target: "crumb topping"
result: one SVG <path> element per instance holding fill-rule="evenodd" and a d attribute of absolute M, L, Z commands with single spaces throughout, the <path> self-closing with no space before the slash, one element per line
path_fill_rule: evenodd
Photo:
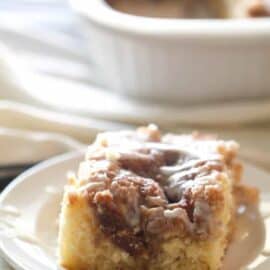
<path fill-rule="evenodd" d="M 158 129 L 154 125 L 147 128 L 141 128 L 136 132 L 129 132 L 107 133 L 99 135 L 95 143 L 89 147 L 86 159 L 81 165 L 78 174 L 79 182 L 95 212 L 102 231 L 117 245 L 131 255 L 146 254 L 149 248 L 155 248 L 157 241 L 177 235 L 181 237 L 188 237 L 194 240 L 204 240 L 214 236 L 218 231 L 219 224 L 215 214 L 224 206 L 222 187 L 223 181 L 230 181 L 229 176 L 238 147 L 236 143 L 219 141 L 212 138 L 196 134 L 189 136 L 166 135 L 162 137 Z"/>
<path fill-rule="evenodd" d="M 246 10 L 247 12 L 248 17 L 265 17 L 270 16 L 270 1 L 268 0 L 252 0 L 247 6 Z"/>

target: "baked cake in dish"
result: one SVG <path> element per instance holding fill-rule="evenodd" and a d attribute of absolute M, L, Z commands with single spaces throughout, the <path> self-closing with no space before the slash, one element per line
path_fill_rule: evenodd
<path fill-rule="evenodd" d="M 164 18 L 247 18 L 270 17 L 270 4 L 269 0 L 198 0 L 135 0 L 105 0 L 109 5 L 116 10 L 126 13 L 141 16 Z"/>
<path fill-rule="evenodd" d="M 59 244 L 59 262 L 67 270 L 123 270 L 127 269 L 146 270 L 216 270 L 221 268 L 223 257 L 231 237 L 234 226 L 236 202 L 240 200 L 257 201 L 258 195 L 256 190 L 242 185 L 240 180 L 242 168 L 236 158 L 239 145 L 233 141 L 224 141 L 208 136 L 195 133 L 191 135 L 179 135 L 169 134 L 162 136 L 156 126 L 152 125 L 133 131 L 110 132 L 99 134 L 94 142 L 88 149 L 85 160 L 80 164 L 77 176 L 70 174 L 63 200 L 60 221 Z"/>

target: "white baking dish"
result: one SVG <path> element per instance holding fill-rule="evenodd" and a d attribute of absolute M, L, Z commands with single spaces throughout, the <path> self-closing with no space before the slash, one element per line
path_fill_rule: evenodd
<path fill-rule="evenodd" d="M 242 98 L 270 96 L 270 19 L 238 19 L 216 20 L 169 19 L 149 18 L 129 15 L 114 10 L 103 0 L 71 0 L 72 5 L 79 15 L 83 24 L 83 30 L 87 40 L 86 44 L 89 56 L 95 65 L 96 75 L 106 87 L 124 95 L 145 99 L 174 102 L 179 104 L 205 102 Z"/>

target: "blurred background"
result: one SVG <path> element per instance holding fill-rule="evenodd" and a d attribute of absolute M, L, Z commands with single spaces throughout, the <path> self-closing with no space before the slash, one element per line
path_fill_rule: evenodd
<path fill-rule="evenodd" d="M 250 67 L 250 75 L 243 72 L 234 78 L 240 82 L 247 80 L 254 72 L 260 81 L 249 86 L 246 96 L 233 98 L 237 90 L 231 87 L 229 78 L 225 76 L 218 78 L 212 77 L 213 87 L 220 78 L 225 78 L 220 99 L 201 102 L 197 95 L 198 91 L 180 90 L 189 98 L 189 102 L 174 100 L 165 89 L 166 103 L 160 97 L 157 101 L 155 94 L 150 98 L 138 98 L 131 94 L 125 94 L 125 88 L 115 92 L 115 86 L 103 83 L 104 76 L 117 78 L 119 82 L 124 82 L 129 86 L 134 88 L 136 76 L 129 78 L 124 73 L 116 72 L 114 68 L 103 70 L 98 74 L 94 71 L 95 61 L 88 56 L 90 49 L 99 47 L 91 37 L 87 47 L 80 22 L 67 0 L 9 0 L 0 2 L 0 184 L 2 188 L 18 174 L 40 161 L 56 155 L 85 148 L 99 131 L 133 128 L 150 123 L 157 123 L 163 131 L 176 132 L 191 132 L 195 130 L 216 134 L 225 139 L 235 139 L 241 143 L 241 157 L 266 169 L 270 170 L 270 85 L 265 85 L 259 96 L 256 90 L 266 78 L 260 77 L 261 71 L 270 79 L 270 47 L 261 40 L 269 40 L 270 28 L 268 18 L 262 23 L 266 36 L 258 41 L 244 35 L 246 44 L 243 49 L 238 43 L 235 58 L 242 51 L 263 44 L 264 51 L 259 51 L 253 55 L 253 61 L 247 57 L 239 58 L 239 63 Z M 196 82 L 196 76 L 200 77 L 199 71 L 204 70 L 210 78 L 212 74 L 206 71 L 211 68 L 211 63 L 216 63 L 214 59 L 203 57 L 207 64 L 198 67 L 193 62 L 185 71 L 190 81 Z M 149 60 L 149 55 L 160 52 L 160 48 L 150 39 L 141 39 L 141 44 L 148 43 L 153 47 L 143 57 Z M 199 51 L 208 49 L 197 47 L 193 49 L 193 44 L 189 44 L 184 47 L 189 53 L 199 56 Z M 110 63 L 115 56 L 113 51 L 107 51 L 102 60 L 103 64 Z M 160 76 L 150 76 L 150 71 L 143 78 L 149 84 L 153 86 Z M 219 45 L 229 54 L 233 52 L 228 42 L 217 39 Z M 166 68 L 167 76 L 177 75 L 178 66 Z M 153 64 L 157 66 L 166 66 L 167 60 L 161 57 Z M 250 26 L 250 22 L 236 22 L 243 29 Z M 260 67 L 256 65 L 256 58 L 263 59 L 264 64 Z M 144 28 L 150 30 L 153 23 L 148 20 Z M 226 65 L 220 68 L 227 71 L 231 63 L 225 61 Z M 255 24 L 249 28 L 253 34 L 257 31 Z M 144 63 L 136 63 L 138 70 L 144 68 Z M 120 56 L 118 62 L 125 62 Z M 2 270 L 8 267 L 0 264 Z M 124 56 L 126 50 L 120 48 Z M 131 46 L 134 53 L 137 48 Z M 119 19 L 118 24 L 125 24 Z M 200 27 L 196 31 L 200 34 Z"/>

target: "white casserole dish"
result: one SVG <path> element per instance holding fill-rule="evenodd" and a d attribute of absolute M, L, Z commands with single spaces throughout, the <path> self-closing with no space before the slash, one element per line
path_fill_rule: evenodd
<path fill-rule="evenodd" d="M 83 31 L 86 37 L 86 43 L 88 54 L 95 67 L 96 75 L 104 86 L 121 94 L 143 99 L 172 102 L 180 104 L 208 102 L 241 98 L 261 97 L 270 96 L 270 19 L 233 19 L 219 20 L 169 19 L 149 18 L 130 15 L 113 10 L 104 0 L 71 0 L 71 4 L 78 14 L 83 24 Z"/>

